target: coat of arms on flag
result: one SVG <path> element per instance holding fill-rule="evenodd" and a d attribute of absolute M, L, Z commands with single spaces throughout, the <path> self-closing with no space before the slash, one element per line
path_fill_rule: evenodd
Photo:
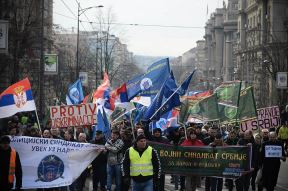
<path fill-rule="evenodd" d="M 18 82 L 8 87 L 5 91 L 1 93 L 0 98 L 0 118 L 3 118 L 11 116 L 17 113 L 17 112 L 30 111 L 36 110 L 36 108 L 34 100 L 32 94 L 31 86 L 29 81 L 27 77 L 25 79 Z"/>

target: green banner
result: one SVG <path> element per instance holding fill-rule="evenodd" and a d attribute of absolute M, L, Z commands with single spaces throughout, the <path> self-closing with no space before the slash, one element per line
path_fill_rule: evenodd
<path fill-rule="evenodd" d="M 253 89 L 252 87 L 248 87 L 240 92 L 240 96 L 238 112 L 238 117 L 239 121 L 244 121 L 257 118 L 257 112 L 254 98 Z"/>
<path fill-rule="evenodd" d="M 161 167 L 164 173 L 171 174 L 189 175 L 210 176 L 223 176 L 227 177 L 236 176 L 240 176 L 242 172 L 246 172 L 251 170 L 251 148 L 246 146 L 235 146 L 213 147 L 208 146 L 198 147 L 186 147 L 161 144 L 153 142 L 149 142 L 149 145 L 156 149 L 160 157 Z"/>

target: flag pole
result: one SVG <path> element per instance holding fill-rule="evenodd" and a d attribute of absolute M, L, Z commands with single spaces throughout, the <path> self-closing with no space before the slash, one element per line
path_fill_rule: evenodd
<path fill-rule="evenodd" d="M 118 117 L 114 120 L 113 121 L 111 125 L 115 124 L 117 121 L 119 119 L 129 112 L 131 111 L 131 112 L 137 108 L 133 108 L 132 110 L 127 111 Z"/>
<path fill-rule="evenodd" d="M 181 87 L 180 85 L 171 95 L 157 110 L 156 111 L 150 118 L 150 121 L 162 108 L 175 94 Z"/>
<path fill-rule="evenodd" d="M 132 113 L 133 109 L 130 114 L 130 121 L 132 129 L 132 132 L 133 140 L 135 140 L 134 127 L 134 125 L 132 119 Z"/>
<path fill-rule="evenodd" d="M 42 131 L 40 125 L 39 119 L 37 111 L 37 109 L 34 110 L 35 112 L 38 125 L 39 132 L 40 132 L 42 138 Z"/>

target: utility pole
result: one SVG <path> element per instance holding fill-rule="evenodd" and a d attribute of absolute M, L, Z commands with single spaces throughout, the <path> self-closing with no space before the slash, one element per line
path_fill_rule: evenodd
<path fill-rule="evenodd" d="M 79 25 L 80 21 L 79 19 L 81 14 L 82 14 L 86 11 L 92 8 L 101 8 L 105 6 L 102 5 L 89 7 L 81 9 L 80 8 L 80 4 L 78 1 L 77 22 L 77 38 L 76 53 L 76 80 L 79 78 L 79 67 L 80 69 L 79 64 Z"/>
<path fill-rule="evenodd" d="M 79 24 L 80 20 L 79 22 L 80 12 L 80 4 L 78 1 L 78 5 L 77 18 L 77 38 L 76 53 L 76 67 L 75 80 L 77 80 L 79 76 Z"/>
<path fill-rule="evenodd" d="M 39 78 L 39 111 L 41 118 L 42 119 L 44 115 L 45 108 L 45 104 L 44 99 L 45 101 L 44 92 L 44 56 L 44 0 L 42 0 L 41 3 L 41 35 L 40 42 L 41 50 L 40 48 L 41 53 L 40 57 Z"/>

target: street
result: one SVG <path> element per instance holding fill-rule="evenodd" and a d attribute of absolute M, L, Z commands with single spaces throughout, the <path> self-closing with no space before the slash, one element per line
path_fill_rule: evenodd
<path fill-rule="evenodd" d="M 281 165 L 280 171 L 279 173 L 277 186 L 275 189 L 275 191 L 288 191 L 288 183 L 287 179 L 288 167 L 288 162 L 282 162 Z M 165 190 L 168 191 L 173 191 L 175 190 L 174 185 L 170 183 L 170 175 L 167 175 L 165 178 Z M 86 184 L 85 191 L 92 191 L 92 180 L 90 177 L 87 182 L 86 180 Z M 197 191 L 203 191 L 205 190 L 204 185 L 204 180 L 202 180 L 201 188 L 197 188 Z M 229 190 L 223 186 L 223 191 Z M 249 190 L 253 190 L 251 188 L 251 186 Z M 235 187 L 234 190 L 236 190 Z M 180 189 L 180 186 L 179 187 Z"/>
<path fill-rule="evenodd" d="M 287 161 L 285 162 L 281 162 L 280 172 L 279 173 L 277 187 L 276 189 L 280 191 L 288 190 L 288 183 L 287 179 L 288 167 L 288 163 Z"/>

